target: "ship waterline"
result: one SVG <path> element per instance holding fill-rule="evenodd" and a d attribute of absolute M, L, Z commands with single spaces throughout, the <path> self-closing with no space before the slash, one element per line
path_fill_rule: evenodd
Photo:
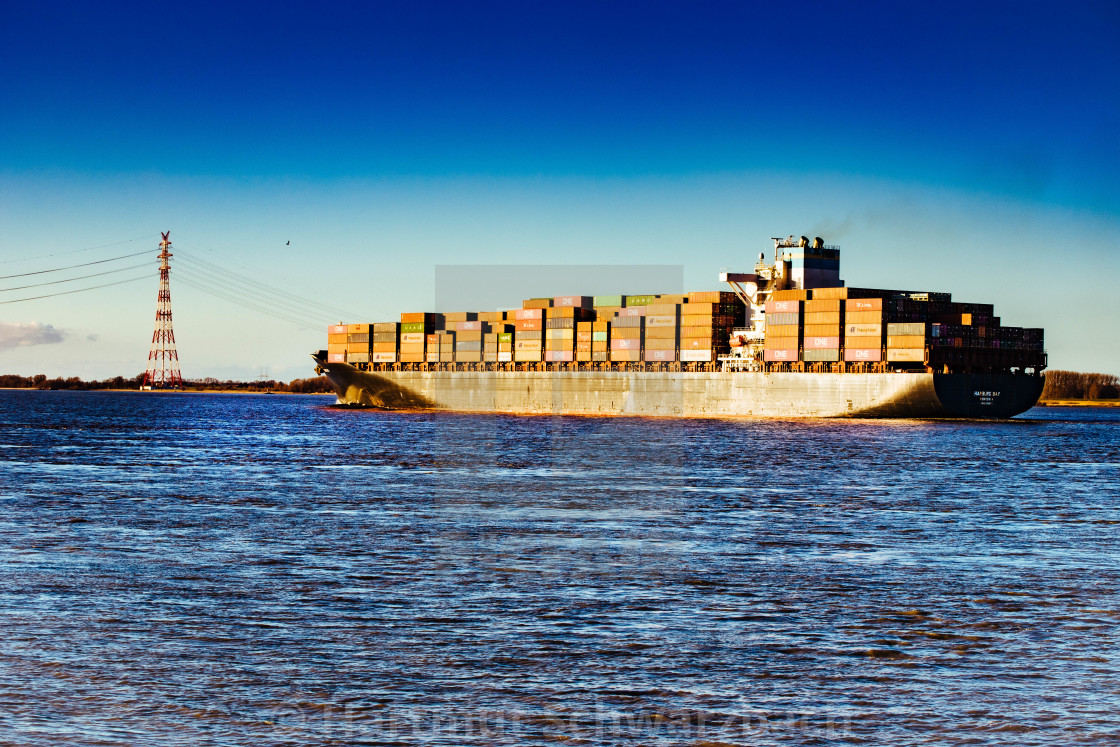
<path fill-rule="evenodd" d="M 429 370 L 413 371 L 362 371 L 346 363 L 336 363 L 312 356 L 338 393 L 338 404 L 389 409 L 431 409 L 478 413 L 543 414 L 592 416 L 826 418 L 1008 418 L 1028 410 L 1038 401 L 1043 381 L 1041 376 L 1018 374 L 945 374 L 922 372 L 834 374 L 788 372 L 498 371 Z"/>

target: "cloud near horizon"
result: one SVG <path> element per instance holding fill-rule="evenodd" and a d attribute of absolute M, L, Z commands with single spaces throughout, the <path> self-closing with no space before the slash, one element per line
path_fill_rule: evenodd
<path fill-rule="evenodd" d="M 59 343 L 65 339 L 66 333 L 53 327 L 52 325 L 35 322 L 19 323 L 8 323 L 0 322 L 0 350 L 28 346 Z"/>

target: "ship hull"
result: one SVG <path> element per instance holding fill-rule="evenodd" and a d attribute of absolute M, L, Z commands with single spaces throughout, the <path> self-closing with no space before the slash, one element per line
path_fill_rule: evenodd
<path fill-rule="evenodd" d="M 858 374 L 710 372 L 474 371 L 393 371 L 363 372 L 346 363 L 329 363 L 315 360 L 337 390 L 339 404 L 394 409 L 429 409 L 465 412 L 608 416 L 829 418 L 840 417 L 903 418 L 1008 418 L 1032 408 L 1041 394 L 1042 376 L 1003 374 L 866 373 Z"/>

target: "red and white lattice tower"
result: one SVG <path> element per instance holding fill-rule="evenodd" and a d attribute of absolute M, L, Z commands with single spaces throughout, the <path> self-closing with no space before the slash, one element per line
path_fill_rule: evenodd
<path fill-rule="evenodd" d="M 162 233 L 162 240 L 160 244 L 160 281 L 154 330 L 147 367 L 142 384 L 142 388 L 151 389 L 182 388 L 182 382 L 172 325 L 172 315 L 169 285 L 169 260 L 172 255 L 170 251 L 169 231 Z"/>

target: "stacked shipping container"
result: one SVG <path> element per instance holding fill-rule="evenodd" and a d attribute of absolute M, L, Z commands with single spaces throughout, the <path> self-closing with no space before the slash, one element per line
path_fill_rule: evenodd
<path fill-rule="evenodd" d="M 709 363 L 728 353 L 730 333 L 744 323 L 744 308 L 732 293 L 715 291 L 683 295 L 599 296 L 565 296 L 524 300 L 523 308 L 504 312 L 402 313 L 400 322 L 336 325 L 328 327 L 328 361 L 358 364 L 417 363 L 658 363 L 662 362 Z M 1042 330 L 1002 327 L 991 305 L 954 303 L 948 294 L 924 293 L 843 287 L 777 291 L 765 305 L 764 361 L 770 364 L 864 363 L 902 366 L 1044 366 Z"/>

